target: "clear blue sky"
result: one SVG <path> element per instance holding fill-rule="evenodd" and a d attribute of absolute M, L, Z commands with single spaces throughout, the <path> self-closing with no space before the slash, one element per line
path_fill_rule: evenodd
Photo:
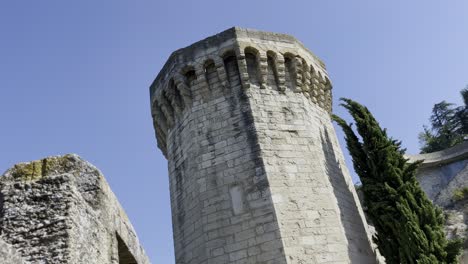
<path fill-rule="evenodd" d="M 459 92 L 468 82 L 468 2 L 455 0 L 449 1 L 271 1 L 144 1 L 93 0 L 65 1 L 54 0 L 30 1 L 0 1 L 0 170 L 5 170 L 17 162 L 37 159 L 50 155 L 77 153 L 101 169 L 129 215 L 153 263 L 174 264 L 166 162 L 156 145 L 150 113 L 148 87 L 172 51 L 233 26 L 239 26 L 292 34 L 326 62 L 334 87 L 335 112 L 344 116 L 344 110 L 336 106 L 338 97 L 350 97 L 368 106 L 392 136 L 401 139 L 411 154 L 418 151 L 417 135 L 428 118 L 433 104 L 442 100 L 460 103 Z"/>

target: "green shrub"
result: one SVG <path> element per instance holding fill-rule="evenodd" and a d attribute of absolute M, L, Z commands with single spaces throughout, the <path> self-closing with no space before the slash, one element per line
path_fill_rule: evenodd
<path fill-rule="evenodd" d="M 455 201 L 465 200 L 463 199 L 468 198 L 468 187 L 464 187 L 462 188 L 456 189 L 453 193 L 452 199 Z"/>

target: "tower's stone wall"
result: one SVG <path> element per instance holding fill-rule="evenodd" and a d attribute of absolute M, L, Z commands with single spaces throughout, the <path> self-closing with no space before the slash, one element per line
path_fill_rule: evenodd
<path fill-rule="evenodd" d="M 55 263 L 86 264 L 148 264 L 149 261 L 138 241 L 136 234 L 125 213 L 102 175 L 94 166 L 74 155 L 67 155 L 59 157 L 51 157 L 36 161 L 17 164 L 6 172 L 0 179 L 0 238 L 12 249 L 18 253 L 9 253 L 10 257 L 21 256 L 25 264 Z M 6 262 L 2 258 L 1 263 L 10 264 L 17 264 L 22 262 Z"/>
<path fill-rule="evenodd" d="M 343 263 L 376 263 L 370 246 L 366 228 L 362 219 L 363 213 L 358 203 L 352 180 L 347 170 L 329 115 L 302 96 L 291 92 L 285 101 L 283 95 L 269 89 L 252 89 L 252 107 L 264 164 L 277 217 L 281 227 L 282 240 L 285 244 L 286 255 L 297 257 L 290 263 L 313 263 L 309 259 L 316 259 L 318 263 L 336 262 Z"/>
<path fill-rule="evenodd" d="M 168 159 L 169 167 L 176 263 L 375 263 L 375 255 L 371 248 L 365 221 L 330 120 L 331 102 L 331 86 L 323 63 L 294 38 L 286 35 L 233 28 L 173 53 L 151 87 L 151 106 L 158 145 Z"/>

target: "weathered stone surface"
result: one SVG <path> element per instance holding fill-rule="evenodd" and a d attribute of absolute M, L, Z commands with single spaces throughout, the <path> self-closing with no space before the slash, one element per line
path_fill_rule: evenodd
<path fill-rule="evenodd" d="M 94 166 L 75 155 L 65 155 L 19 164 L 8 170 L 0 179 L 0 237 L 7 244 L 21 255 L 25 263 L 80 263 L 113 264 L 122 263 L 131 264 L 135 263 L 142 264 L 150 263 L 138 241 L 136 234 L 125 213 L 100 172 Z"/>
<path fill-rule="evenodd" d="M 437 205 L 443 209 L 447 218 L 446 225 L 446 233 L 449 238 L 456 237 L 468 238 L 468 191 L 464 195 L 462 190 L 468 190 L 468 142 L 465 142 L 448 149 L 431 153 L 408 156 L 410 161 L 425 160 L 417 173 L 417 178 L 423 189 L 429 197 Z M 468 263 L 468 239 L 464 247 L 464 252 L 460 263 Z M 461 196 L 457 195 L 457 192 L 461 192 Z"/>
<path fill-rule="evenodd" d="M 323 63 L 292 36 L 237 28 L 233 28 L 173 53 L 150 88 L 152 112 L 158 145 L 168 159 L 169 167 L 176 263 L 196 264 L 201 263 L 255 263 L 259 264 L 288 263 L 377 263 L 376 257 L 371 245 L 366 222 L 333 129 L 329 114 L 331 110 L 331 85 Z"/>
<path fill-rule="evenodd" d="M 422 165 L 417 174 L 418 180 L 425 191 L 434 202 L 434 203 L 443 207 L 449 206 L 453 201 L 454 192 L 459 189 L 468 188 L 468 141 L 448 149 L 436 152 L 409 156 L 410 161 L 420 160 L 424 160 Z"/>
<path fill-rule="evenodd" d="M 21 255 L 10 245 L 5 242 L 1 239 L 0 240 L 0 263 L 5 264 L 21 264 L 25 263 L 21 257 Z"/>

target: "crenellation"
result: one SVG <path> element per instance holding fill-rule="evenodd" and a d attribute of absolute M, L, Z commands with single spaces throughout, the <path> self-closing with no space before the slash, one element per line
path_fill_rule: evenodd
<path fill-rule="evenodd" d="M 173 92 L 174 89 L 168 88 L 160 104 L 170 127 L 176 122 L 172 112 L 179 116 L 182 109 L 180 101 L 184 101 L 183 106 L 190 107 L 195 95 L 199 99 L 207 98 L 211 94 L 209 88 L 213 83 L 217 82 L 216 78 L 220 79 L 220 84 L 223 88 L 228 89 L 228 81 L 224 59 L 231 54 L 235 54 L 238 64 L 242 86 L 246 89 L 252 84 L 264 89 L 268 87 L 275 88 L 283 91 L 287 87 L 296 92 L 301 92 L 313 102 L 326 109 L 331 110 L 331 94 L 328 90 L 330 85 L 328 78 L 322 71 L 323 65 L 320 61 L 309 63 L 303 58 L 317 58 L 313 55 L 307 55 L 308 51 L 296 50 L 292 49 L 291 43 L 284 47 L 277 47 L 270 41 L 264 43 L 257 41 L 249 43 L 239 40 L 237 46 L 230 42 L 226 45 L 218 44 L 224 48 L 217 50 L 211 47 L 208 51 L 187 53 L 195 60 L 191 62 L 184 55 L 183 50 L 179 50 L 178 56 L 170 56 L 175 58 L 166 69 L 165 75 L 160 74 L 152 86 L 154 90 L 156 86 L 171 87 L 171 82 L 175 82 L 175 87 L 178 94 Z M 266 85 L 274 80 L 278 85 Z M 174 99 L 179 94 L 182 99 Z M 205 91 L 194 95 L 196 91 Z M 258 47 L 253 47 L 253 43 Z M 295 55 L 297 51 L 300 55 Z"/>

